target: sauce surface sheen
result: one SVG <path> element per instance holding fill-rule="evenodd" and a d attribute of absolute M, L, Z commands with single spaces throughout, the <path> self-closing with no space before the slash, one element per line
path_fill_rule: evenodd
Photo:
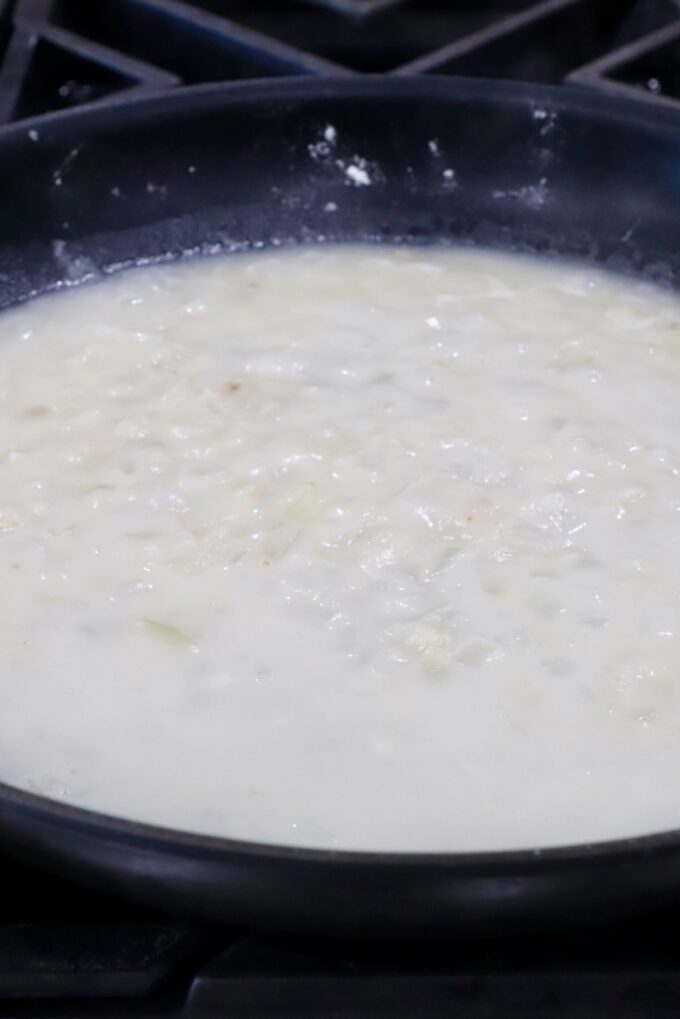
<path fill-rule="evenodd" d="M 72 803 L 170 827 L 283 844 L 360 849 L 459 851 L 537 847 L 627 836 L 680 827 L 680 299 L 669 292 L 585 267 L 482 251 L 331 247 L 208 259 L 135 270 L 81 289 L 47 297 L 0 315 L 0 780 Z"/>

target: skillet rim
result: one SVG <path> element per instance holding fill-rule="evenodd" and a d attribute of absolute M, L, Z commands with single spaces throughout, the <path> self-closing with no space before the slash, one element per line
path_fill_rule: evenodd
<path fill-rule="evenodd" d="M 72 125 L 80 125 L 85 129 L 100 123 L 105 126 L 152 115 L 157 117 L 195 107 L 198 99 L 201 112 L 220 106 L 227 108 L 234 103 L 271 102 L 275 107 L 290 99 L 350 98 L 369 99 L 428 96 L 433 99 L 490 101 L 499 106 L 516 105 L 523 99 L 532 111 L 538 103 L 547 104 L 557 113 L 566 112 L 580 114 L 592 120 L 605 119 L 609 123 L 625 123 L 647 133 L 661 132 L 676 135 L 680 129 L 680 107 L 656 106 L 648 99 L 601 93 L 587 86 L 570 84 L 556 85 L 500 79 L 435 75 L 412 76 L 358 75 L 351 77 L 334 76 L 249 79 L 182 86 L 180 90 L 160 87 L 129 95 L 123 92 L 71 109 L 63 109 L 0 125 L 0 154 L 6 140 L 14 142 L 23 136 L 38 153 L 43 143 L 60 140 L 49 129 L 65 130 Z"/>

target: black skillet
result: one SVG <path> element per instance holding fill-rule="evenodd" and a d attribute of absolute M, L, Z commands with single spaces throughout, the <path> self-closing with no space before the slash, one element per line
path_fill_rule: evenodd
<path fill-rule="evenodd" d="M 300 80 L 204 87 L 50 116 L 0 131 L 0 306 L 9 305 L 66 280 L 74 282 L 124 264 L 193 252 L 308 241 L 381 240 L 429 244 L 452 241 L 581 257 L 678 286 L 680 279 L 680 118 L 674 112 L 571 90 L 449 79 Z M 586 922 L 653 906 L 680 892 L 680 831 L 606 844 L 534 851 L 427 856 L 296 850 L 183 834 L 105 817 L 0 786 L 0 838 L 7 847 L 85 881 L 175 910 L 229 922 L 326 933 L 415 937 Z M 350 165 L 366 172 L 370 185 L 351 179 Z M 329 124 L 338 132 L 335 147 L 328 148 L 324 132 Z"/>

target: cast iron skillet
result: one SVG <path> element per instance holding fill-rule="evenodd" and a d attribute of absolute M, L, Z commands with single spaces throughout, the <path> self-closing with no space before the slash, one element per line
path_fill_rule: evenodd
<path fill-rule="evenodd" d="M 202 87 L 52 116 L 0 132 L 0 306 L 9 305 L 66 280 L 75 281 L 122 264 L 195 251 L 324 240 L 454 241 L 582 257 L 678 286 L 680 279 L 680 115 L 574 90 L 448 79 L 297 80 Z M 183 834 L 105 817 L 0 786 L 0 837 L 6 846 L 80 879 L 178 911 L 230 922 L 327 933 L 415 937 L 584 922 L 659 904 L 680 890 L 680 831 L 606 844 L 535 851 L 430 856 L 296 850 Z M 345 173 L 349 164 L 365 169 L 372 184 L 354 183 Z M 337 145 L 329 152 L 321 143 L 328 124 L 337 132 Z"/>

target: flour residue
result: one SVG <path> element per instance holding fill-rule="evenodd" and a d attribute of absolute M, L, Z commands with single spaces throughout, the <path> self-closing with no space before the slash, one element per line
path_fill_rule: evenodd
<path fill-rule="evenodd" d="M 459 182 L 454 168 L 449 165 L 444 155 L 442 145 L 438 137 L 429 139 L 427 145 L 433 168 L 438 178 L 437 185 L 440 190 L 447 191 L 454 191 L 458 186 Z"/>
<path fill-rule="evenodd" d="M 326 124 L 320 131 L 318 137 L 307 145 L 307 150 L 311 158 L 316 162 L 330 170 L 339 171 L 342 175 L 344 184 L 353 187 L 365 187 L 369 186 L 382 177 L 377 165 L 361 154 L 344 151 L 337 128 L 331 124 Z M 327 209 L 324 211 L 335 211 Z"/>
<path fill-rule="evenodd" d="M 357 156 L 349 165 L 344 166 L 344 170 L 347 182 L 359 186 L 367 186 L 371 184 L 372 180 L 368 170 L 368 165 L 367 161 Z M 339 161 L 338 165 L 343 169 L 343 164 Z"/>
<path fill-rule="evenodd" d="M 539 132 L 542 138 L 549 135 L 555 130 L 558 119 L 558 115 L 556 111 L 549 110 L 542 107 L 534 107 L 532 110 L 532 119 L 540 124 L 540 128 Z"/>
<path fill-rule="evenodd" d="M 491 193 L 494 200 L 511 199 L 509 200 L 517 201 L 528 209 L 535 211 L 542 209 L 550 197 L 550 193 L 547 178 L 541 178 L 537 184 L 532 184 L 514 189 L 496 189 Z"/>

